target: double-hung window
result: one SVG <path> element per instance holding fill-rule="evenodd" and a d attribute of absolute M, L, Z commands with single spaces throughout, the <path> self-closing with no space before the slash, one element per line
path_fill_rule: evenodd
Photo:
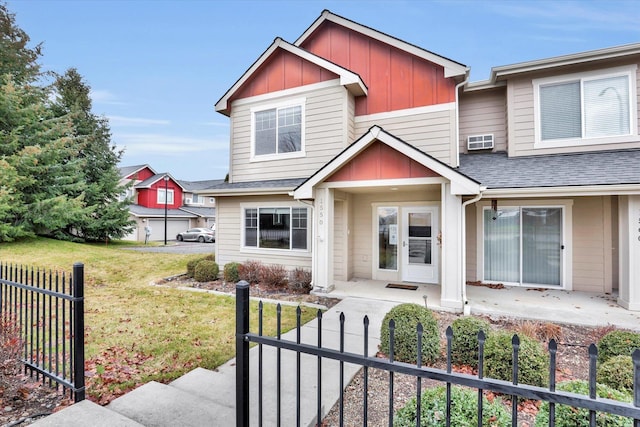
<path fill-rule="evenodd" d="M 157 203 L 160 204 L 165 204 L 165 199 L 167 204 L 173 204 L 174 202 L 174 190 L 168 190 L 166 193 L 167 193 L 167 197 L 165 198 L 165 190 L 163 187 L 162 189 L 158 189 L 157 194 Z"/>
<path fill-rule="evenodd" d="M 252 109 L 252 152 L 254 160 L 259 160 L 284 157 L 298 157 L 304 153 L 304 101 L 297 100 L 291 103 L 265 108 L 258 108 Z"/>
<path fill-rule="evenodd" d="M 244 209 L 244 247 L 255 248 L 297 250 L 308 250 L 308 209 L 296 207 L 252 207 Z"/>
<path fill-rule="evenodd" d="M 536 146 L 541 148 L 559 146 L 616 142 L 623 142 L 635 133 L 636 110 L 633 104 L 635 97 L 636 66 L 615 68 L 602 71 L 568 75 L 560 77 L 538 79 L 534 80 L 534 103 L 536 111 Z"/>

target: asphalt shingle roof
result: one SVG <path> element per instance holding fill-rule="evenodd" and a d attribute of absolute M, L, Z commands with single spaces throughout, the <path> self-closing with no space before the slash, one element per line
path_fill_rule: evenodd
<path fill-rule="evenodd" d="M 460 163 L 459 172 L 480 182 L 489 189 L 510 188 L 549 187 L 640 184 L 640 150 L 632 149 L 628 150 L 549 155 L 518 157 L 508 157 L 506 153 L 466 154 L 460 156 Z"/>
<path fill-rule="evenodd" d="M 224 182 L 214 187 L 215 190 L 228 190 L 251 189 L 285 188 L 294 189 L 307 179 L 305 178 L 297 178 L 293 179 L 270 180 L 266 181 L 256 181 L 232 183 Z"/>

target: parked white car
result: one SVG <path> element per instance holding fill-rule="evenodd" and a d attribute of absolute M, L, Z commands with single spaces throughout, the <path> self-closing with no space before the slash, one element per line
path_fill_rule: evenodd
<path fill-rule="evenodd" d="M 210 243 L 215 242 L 215 230 L 207 228 L 193 228 L 183 232 L 179 233 L 175 238 L 179 241 L 197 241 L 201 243 Z"/>

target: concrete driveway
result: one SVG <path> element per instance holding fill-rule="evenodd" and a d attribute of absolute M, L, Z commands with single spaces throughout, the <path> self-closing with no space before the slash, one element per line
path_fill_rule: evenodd
<path fill-rule="evenodd" d="M 168 241 L 166 247 L 162 243 L 158 246 L 154 241 L 154 245 L 144 245 L 126 248 L 126 249 L 147 252 L 149 252 L 183 254 L 211 254 L 215 252 L 215 243 L 184 242 L 180 242 L 173 240 L 175 241 Z"/>

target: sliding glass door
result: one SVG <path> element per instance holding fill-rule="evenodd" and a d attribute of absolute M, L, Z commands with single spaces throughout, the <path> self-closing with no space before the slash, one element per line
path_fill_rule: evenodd
<path fill-rule="evenodd" d="M 488 281 L 530 285 L 561 286 L 562 260 L 562 222 L 563 212 L 561 207 L 505 207 L 495 210 L 486 207 L 483 212 L 484 240 L 484 280 Z"/>

